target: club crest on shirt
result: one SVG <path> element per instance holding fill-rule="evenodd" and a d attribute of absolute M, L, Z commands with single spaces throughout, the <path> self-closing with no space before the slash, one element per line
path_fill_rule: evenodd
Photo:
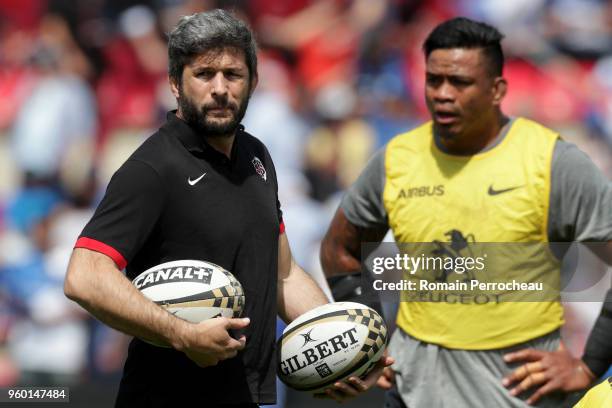
<path fill-rule="evenodd" d="M 254 167 L 257 174 L 265 181 L 267 180 L 267 174 L 264 166 L 260 159 L 258 157 L 254 156 L 253 160 L 252 158 L 252 163 Z"/>

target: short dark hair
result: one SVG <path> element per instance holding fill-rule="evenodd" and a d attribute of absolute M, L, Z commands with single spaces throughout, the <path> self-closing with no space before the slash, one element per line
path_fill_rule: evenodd
<path fill-rule="evenodd" d="M 235 48 L 244 52 L 246 63 L 249 70 L 249 77 L 251 81 L 257 74 L 257 46 L 253 33 L 247 24 L 233 16 L 230 12 L 219 9 L 208 12 L 204 12 L 182 17 L 174 29 L 170 32 L 168 45 L 169 71 L 170 78 L 180 85 L 184 66 L 189 63 L 198 55 L 210 50 L 219 50 L 225 48 Z"/>
<path fill-rule="evenodd" d="M 476 21 L 463 17 L 458 17 L 445 21 L 434 28 L 425 41 L 423 45 L 423 49 L 426 59 L 435 49 L 468 48 L 475 48 L 482 49 L 483 54 L 490 60 L 490 73 L 496 76 L 501 76 L 503 71 L 504 57 L 501 45 L 501 40 L 505 37 L 496 28 L 485 23 Z"/>

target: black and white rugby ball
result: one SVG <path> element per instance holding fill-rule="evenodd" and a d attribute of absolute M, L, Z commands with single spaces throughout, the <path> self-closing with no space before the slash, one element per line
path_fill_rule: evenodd
<path fill-rule="evenodd" d="M 245 299 L 243 289 L 240 283 L 230 272 L 215 264 L 208 262 L 196 260 L 179 260 L 164 263 L 148 269 L 136 277 L 132 282 L 146 297 L 176 316 L 193 323 L 197 323 L 212 318 L 221 316 L 230 318 L 241 316 Z"/>
<path fill-rule="evenodd" d="M 286 328 L 278 342 L 278 375 L 283 382 L 294 389 L 304 391 L 319 392 L 335 383 L 351 376 L 364 377 L 382 356 L 388 341 L 387 327 L 381 316 L 374 310 L 362 304 L 351 302 L 336 302 L 318 307 L 300 316 Z"/>

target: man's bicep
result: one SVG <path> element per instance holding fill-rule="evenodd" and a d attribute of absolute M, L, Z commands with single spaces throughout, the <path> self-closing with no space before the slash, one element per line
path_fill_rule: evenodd
<path fill-rule="evenodd" d="M 101 251 L 92 250 L 86 247 L 75 247 L 70 258 L 68 268 L 68 274 L 72 271 L 94 271 L 100 269 L 112 268 L 121 272 L 116 260 Z"/>
<path fill-rule="evenodd" d="M 548 233 L 551 242 L 559 241 L 604 242 L 612 240 L 612 183 L 595 165 L 589 158 L 574 145 L 559 140 L 555 148 L 552 167 Z"/>
<path fill-rule="evenodd" d="M 278 240 L 278 280 L 284 279 L 288 276 L 291 269 L 292 263 L 292 256 L 288 239 L 286 233 L 280 233 Z"/>
<path fill-rule="evenodd" d="M 353 224 L 361 227 L 379 229 L 387 224 L 387 215 L 383 200 L 383 196 L 385 181 L 385 150 L 384 148 L 375 153 L 353 185 L 350 186 L 344 195 L 340 205 L 346 218 Z"/>
<path fill-rule="evenodd" d="M 95 291 L 96 283 L 103 277 L 108 280 L 109 274 L 114 272 L 123 276 L 118 265 L 116 260 L 102 252 L 89 249 L 85 247 L 76 247 L 73 251 L 70 258 L 64 282 L 64 292 L 67 297 L 79 303 L 90 297 L 86 294 L 91 292 L 93 287 Z"/>
<path fill-rule="evenodd" d="M 75 246 L 88 249 L 102 253 L 114 260 L 119 269 L 123 269 L 148 238 L 162 212 L 165 196 L 161 181 L 155 170 L 147 164 L 136 160 L 128 160 L 115 174 L 111 180 L 104 197 L 91 219 L 82 232 Z"/>

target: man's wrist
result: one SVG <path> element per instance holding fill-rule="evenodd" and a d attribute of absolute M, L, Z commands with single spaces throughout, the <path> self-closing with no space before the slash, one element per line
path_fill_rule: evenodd
<path fill-rule="evenodd" d="M 171 322 L 170 327 L 166 336 L 167 338 L 167 342 L 175 349 L 179 351 L 183 351 L 187 348 L 189 335 L 190 330 L 192 330 L 192 324 L 188 322 L 170 315 L 170 320 Z"/>
<path fill-rule="evenodd" d="M 591 382 L 595 380 L 595 379 L 599 377 L 595 374 L 593 372 L 589 366 L 584 360 L 585 359 L 579 359 L 578 371 L 579 370 L 583 372 L 584 372 Z"/>

